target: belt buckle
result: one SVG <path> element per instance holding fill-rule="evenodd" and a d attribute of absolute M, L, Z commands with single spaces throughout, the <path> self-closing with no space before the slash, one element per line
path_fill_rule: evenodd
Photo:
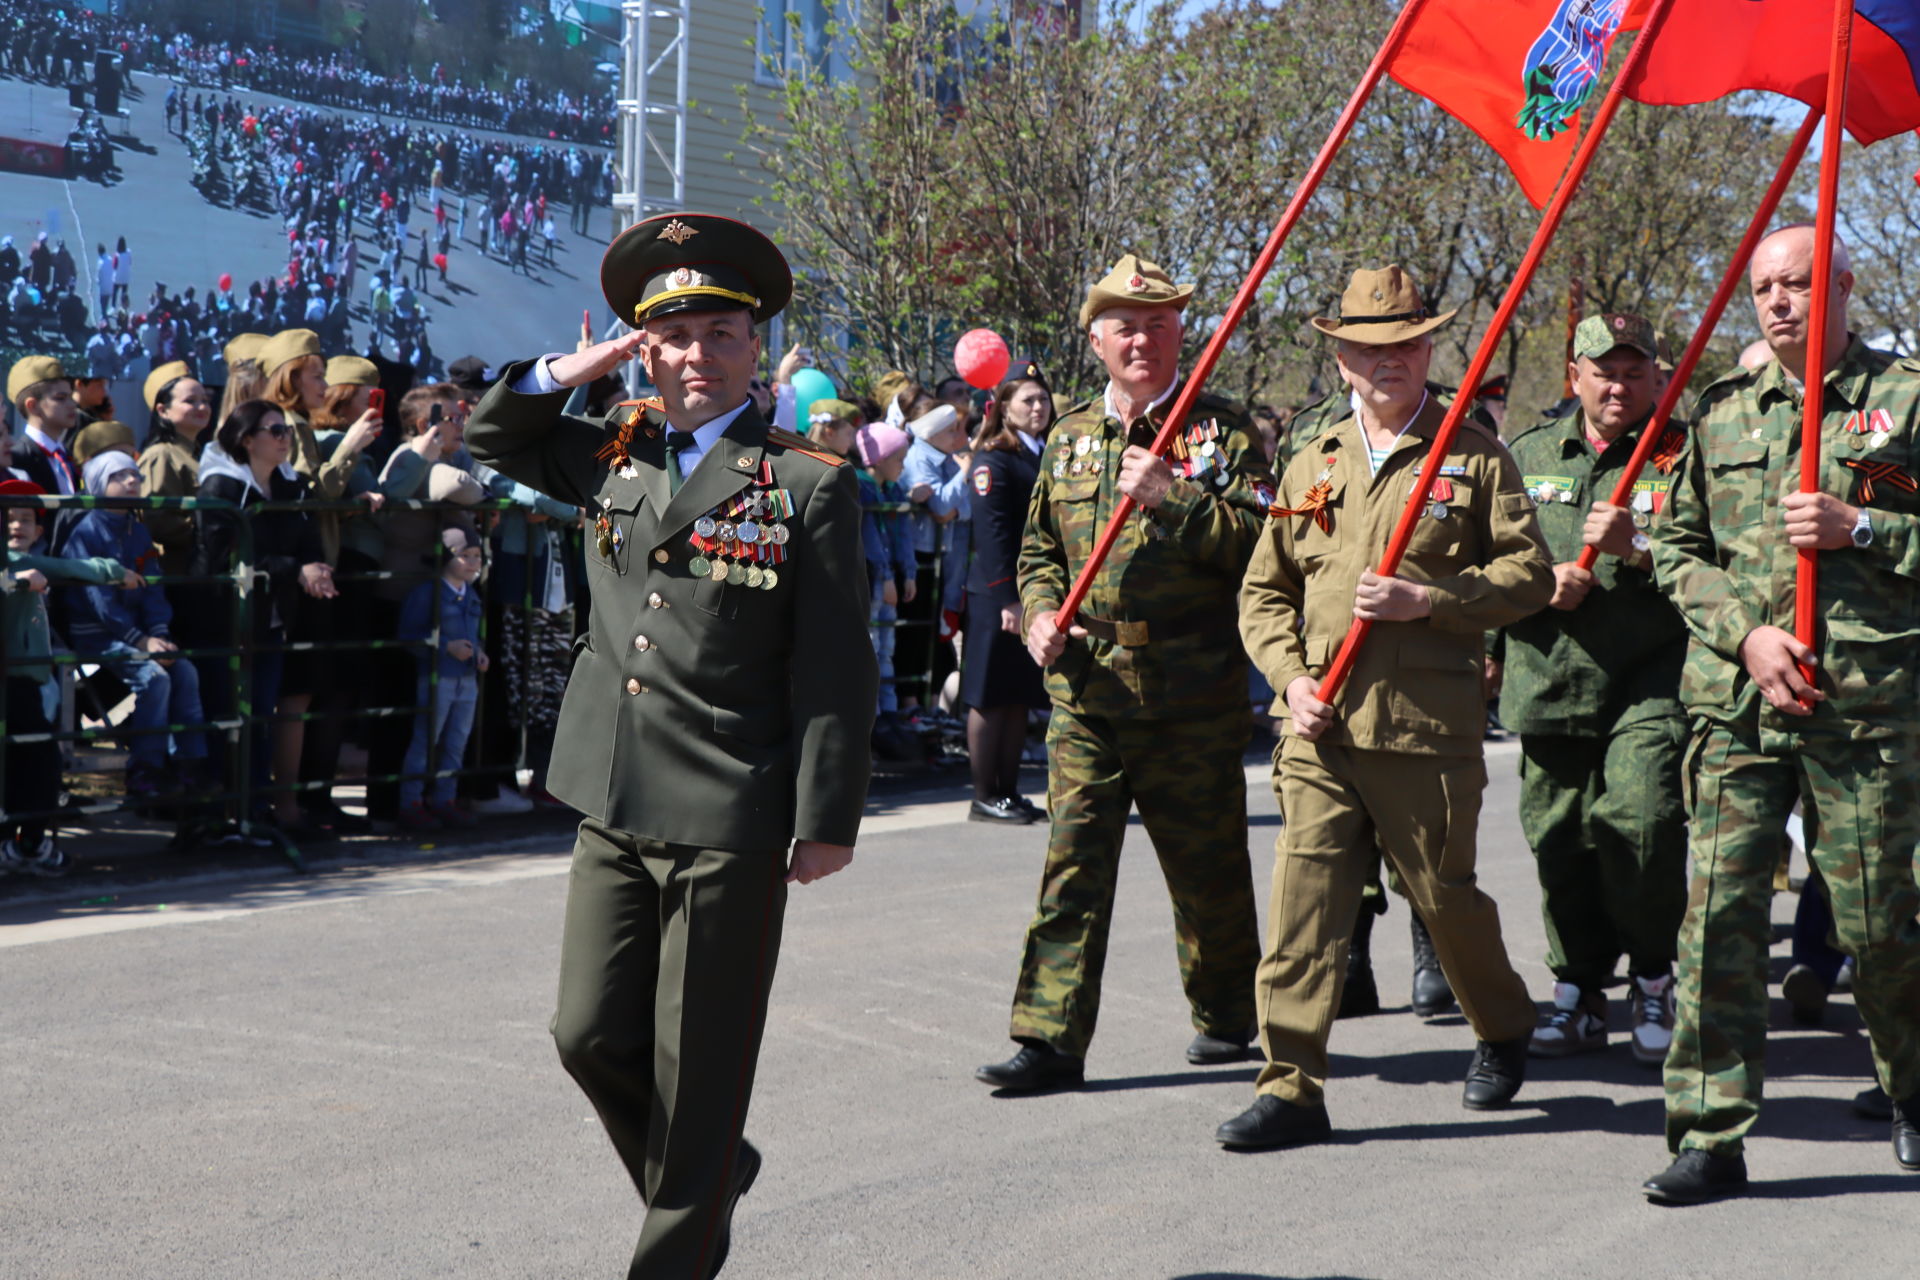
<path fill-rule="evenodd" d="M 1123 647 L 1143 647 L 1149 643 L 1149 624 L 1144 621 L 1115 621 L 1113 625 L 1115 630 L 1115 643 Z"/>

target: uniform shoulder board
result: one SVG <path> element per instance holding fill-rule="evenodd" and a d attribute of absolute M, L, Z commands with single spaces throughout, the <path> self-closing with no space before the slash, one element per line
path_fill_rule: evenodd
<path fill-rule="evenodd" d="M 817 443 L 805 437 L 782 428 L 774 427 L 768 430 L 768 442 L 836 467 L 845 465 L 846 459 L 820 447 Z"/>

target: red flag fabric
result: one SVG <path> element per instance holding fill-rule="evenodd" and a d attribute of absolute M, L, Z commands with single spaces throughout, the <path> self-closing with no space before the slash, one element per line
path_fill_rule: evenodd
<path fill-rule="evenodd" d="M 1741 89 L 1771 90 L 1813 106 L 1823 106 L 1834 20 L 1831 0 L 1687 0 L 1672 7 L 1639 71 L 1627 84 L 1628 95 L 1646 104 L 1677 105 L 1707 101 Z M 1859 143 L 1866 144 L 1920 127 L 1920 88 L 1916 88 L 1916 68 L 1920 66 L 1920 5 L 1913 0 L 1856 0 L 1844 125 Z"/>
<path fill-rule="evenodd" d="M 1576 148 L 1579 110 L 1594 93 L 1614 36 L 1637 26 L 1648 0 L 1407 0 L 1422 5 L 1388 71 L 1403 86 L 1431 100 L 1472 129 L 1499 152 L 1534 205 L 1544 206 Z"/>

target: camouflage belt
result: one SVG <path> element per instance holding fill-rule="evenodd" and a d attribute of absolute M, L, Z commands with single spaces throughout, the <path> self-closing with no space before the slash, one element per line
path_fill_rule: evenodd
<path fill-rule="evenodd" d="M 1237 628 L 1237 616 L 1226 612 L 1197 613 L 1151 623 L 1144 621 L 1121 621 L 1104 619 L 1082 612 L 1075 617 L 1075 625 L 1084 628 L 1090 636 L 1129 648 L 1144 647 L 1152 641 L 1164 641 L 1224 629 L 1233 633 Z"/>

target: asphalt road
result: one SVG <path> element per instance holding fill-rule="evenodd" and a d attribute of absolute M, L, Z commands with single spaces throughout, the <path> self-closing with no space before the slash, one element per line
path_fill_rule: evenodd
<path fill-rule="evenodd" d="M 1457 1100 L 1472 1038 L 1458 1018 L 1425 1025 L 1404 1010 L 1410 951 L 1399 906 L 1375 935 L 1390 1012 L 1335 1028 L 1334 1144 L 1291 1152 L 1232 1155 L 1212 1144 L 1212 1128 L 1249 1102 L 1253 1066 L 1190 1068 L 1165 891 L 1137 826 L 1125 862 L 1101 1023 L 1084 1092 L 1035 1098 L 994 1098 L 969 1073 L 1008 1051 L 1004 1024 L 1017 951 L 1037 880 L 1044 834 L 969 826 L 952 796 L 877 802 L 852 869 L 794 894 L 750 1132 L 767 1154 L 766 1170 L 740 1210 L 729 1277 L 926 1278 L 1631 1277 L 1911 1276 L 1919 1180 L 1897 1173 L 1882 1125 L 1855 1120 L 1846 1106 L 1869 1067 L 1852 1004 L 1840 999 L 1823 1031 L 1792 1030 L 1777 999 L 1769 1105 L 1748 1158 L 1758 1185 L 1752 1198 L 1685 1211 L 1649 1207 L 1635 1188 L 1665 1163 L 1656 1077 L 1617 1046 L 1605 1055 L 1540 1065 L 1510 1112 L 1466 1113 Z M 640 1212 L 597 1122 L 554 1060 L 548 1035 L 566 862 L 558 834 L 487 852 L 426 852 L 325 868 L 303 880 L 265 869 L 0 899 L 0 1116 L 0 1274 L 10 1278 L 611 1277 L 623 1273 Z M 1482 882 L 1501 904 L 1510 948 L 1537 997 L 1549 989 L 1530 860 L 1516 833 L 1512 746 L 1501 746 L 1482 831 Z M 1253 788 L 1256 882 L 1265 886 L 1277 818 L 1264 786 Z"/>

